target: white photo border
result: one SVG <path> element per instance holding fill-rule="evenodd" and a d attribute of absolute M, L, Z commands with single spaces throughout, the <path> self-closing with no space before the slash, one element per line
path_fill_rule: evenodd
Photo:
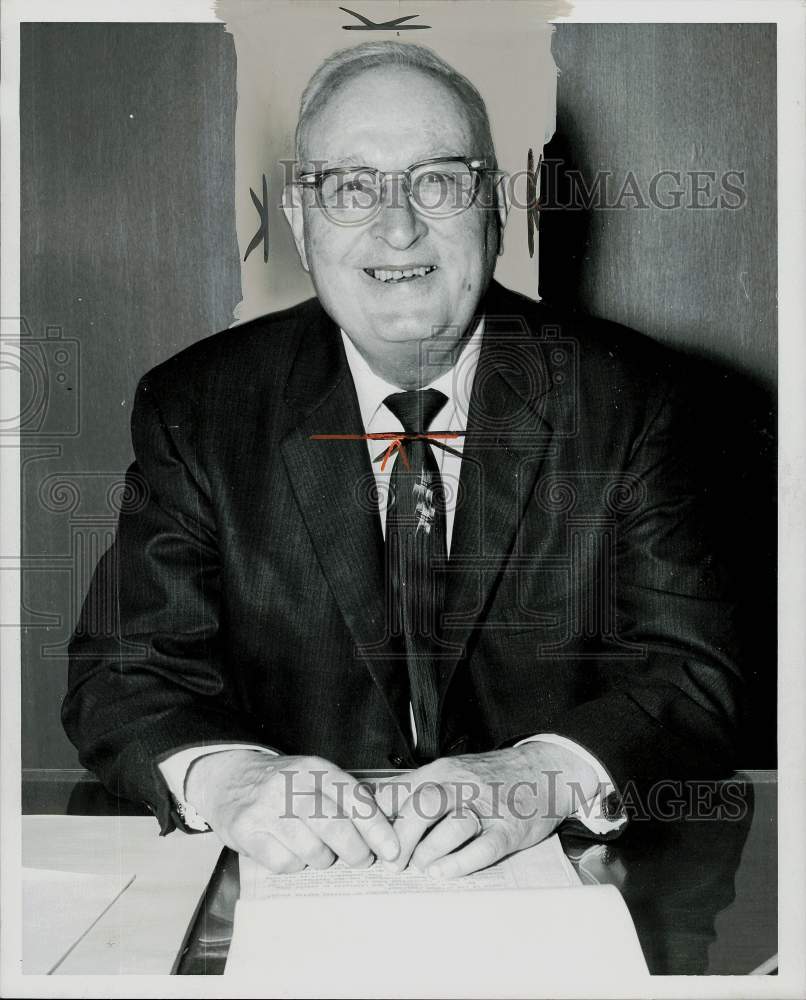
<path fill-rule="evenodd" d="M 806 10 L 798 0 L 686 0 L 647 2 L 636 0 L 576 0 L 568 14 L 554 19 L 556 23 L 652 22 L 661 23 L 761 22 L 777 24 L 779 379 L 779 757 L 779 972 L 777 976 L 733 977 L 710 976 L 652 977 L 651 990 L 654 997 L 796 998 L 806 993 L 806 870 L 803 847 L 806 828 L 806 670 L 806 408 L 803 389 L 806 370 L 806 120 Z M 0 931 L 0 995 L 27 997 L 213 997 L 262 995 L 265 991 L 226 977 L 78 976 L 55 978 L 21 974 L 20 630 L 5 626 L 0 629 L 0 758 L 2 785 L 0 804 L 0 905 L 4 919 Z M 20 200 L 19 73 L 21 22 L 216 22 L 213 0 L 4 0 L 0 13 L 2 76 L 0 111 L 2 117 L 0 305 L 4 336 L 20 313 Z M 18 443 L 5 435 L 0 448 L 0 570 L 0 622 L 17 621 L 20 602 L 20 484 Z M 3 413 L 17 412 L 20 388 L 13 370 L 0 370 Z M 646 984 L 633 989 L 625 983 L 624 997 L 646 997 Z M 576 996 L 571 980 L 565 996 Z"/>

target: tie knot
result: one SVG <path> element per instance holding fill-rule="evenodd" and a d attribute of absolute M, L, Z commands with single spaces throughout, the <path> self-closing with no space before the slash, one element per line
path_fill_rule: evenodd
<path fill-rule="evenodd" d="M 440 391 L 435 389 L 404 391 L 390 395 L 384 400 L 384 404 L 400 421 L 406 434 L 420 434 L 426 432 L 436 416 L 446 403 L 448 397 Z"/>

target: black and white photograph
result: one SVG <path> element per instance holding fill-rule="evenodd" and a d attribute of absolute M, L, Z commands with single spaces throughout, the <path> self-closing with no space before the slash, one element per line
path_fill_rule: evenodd
<path fill-rule="evenodd" d="M 601 3 L 596 0 L 389 0 L 189 0 L 103 3 L 8 0 L 2 11 L 2 281 L 0 390 L 2 773 L 0 995 L 34 997 L 801 997 L 806 986 L 804 583 L 804 306 L 806 14 L 799 2 Z"/>

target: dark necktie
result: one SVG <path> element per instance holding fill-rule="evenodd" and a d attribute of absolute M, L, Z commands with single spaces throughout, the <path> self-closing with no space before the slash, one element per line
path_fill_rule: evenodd
<path fill-rule="evenodd" d="M 425 433 L 447 400 L 446 394 L 434 389 L 394 393 L 384 400 L 385 405 L 400 421 L 407 436 L 397 454 L 390 476 L 386 518 L 386 566 L 392 634 L 403 637 L 409 678 L 410 698 L 416 727 L 418 756 L 424 760 L 434 759 L 439 753 L 438 717 L 439 685 L 436 661 L 438 624 L 444 598 L 444 566 L 447 554 L 444 497 L 438 466 L 428 440 L 407 437 Z"/>

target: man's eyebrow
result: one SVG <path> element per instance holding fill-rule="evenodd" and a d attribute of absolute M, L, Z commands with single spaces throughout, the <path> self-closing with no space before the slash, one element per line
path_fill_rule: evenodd
<path fill-rule="evenodd" d="M 363 157 L 353 154 L 347 155 L 331 160 L 311 158 L 304 160 L 302 164 L 304 168 L 300 173 L 311 173 L 344 167 L 363 167 L 374 168 Z M 447 160 L 461 159 L 464 154 L 446 151 L 433 152 L 419 156 L 412 162 L 417 163 L 439 158 Z"/>
<path fill-rule="evenodd" d="M 336 159 L 326 159 L 308 158 L 301 163 L 304 168 L 302 172 L 307 173 L 337 168 L 345 166 L 351 167 L 370 166 L 360 157 L 353 154 L 348 154 Z"/>

